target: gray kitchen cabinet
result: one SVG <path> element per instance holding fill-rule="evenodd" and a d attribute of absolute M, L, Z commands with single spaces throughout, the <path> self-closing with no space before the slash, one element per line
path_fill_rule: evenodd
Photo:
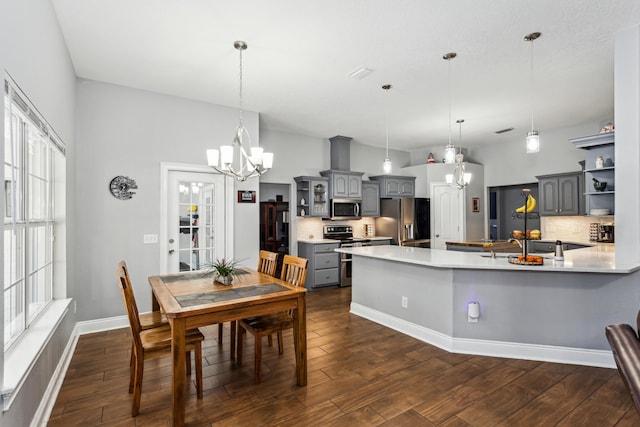
<path fill-rule="evenodd" d="M 583 191 L 584 185 L 582 172 L 572 172 L 568 173 L 538 176 L 538 203 L 537 210 L 541 216 L 572 216 L 584 213 L 584 204 Z"/>
<path fill-rule="evenodd" d="M 363 173 L 357 172 L 330 170 L 329 170 L 319 172 L 321 176 L 329 178 L 329 199 L 362 199 L 362 177 Z"/>
<path fill-rule="evenodd" d="M 370 176 L 370 180 L 380 182 L 380 197 L 383 198 L 410 197 L 415 197 L 415 177 L 391 175 L 379 175 L 375 176 Z"/>
<path fill-rule="evenodd" d="M 305 283 L 305 287 L 310 290 L 315 290 L 331 286 L 338 286 L 340 279 L 340 254 L 334 251 L 339 247 L 340 243 L 320 243 L 298 242 L 298 256 L 308 259 L 307 275 Z"/>
<path fill-rule="evenodd" d="M 555 241 L 543 241 L 529 240 L 528 243 L 529 253 L 551 253 L 555 252 Z M 578 249 L 593 246 L 588 244 L 574 243 L 567 243 L 563 242 L 562 244 L 563 250 L 567 250 Z"/>
<path fill-rule="evenodd" d="M 324 177 L 300 176 L 294 178 L 296 185 L 296 215 L 302 217 L 312 217 L 329 218 L 329 200 L 328 195 L 329 179 Z"/>
<path fill-rule="evenodd" d="M 604 209 L 609 211 L 609 215 L 614 215 L 615 201 L 615 132 L 608 132 L 589 136 L 571 139 L 570 140 L 578 148 L 586 150 L 585 159 L 584 181 L 585 189 L 585 200 L 586 204 L 585 213 L 588 215 L 603 216 L 597 211 Z M 605 182 L 606 186 L 603 191 L 597 191 L 594 186 L 594 181 Z M 599 164 L 598 159 L 599 157 L 602 163 Z"/>
<path fill-rule="evenodd" d="M 371 246 L 390 245 L 392 239 L 390 238 L 388 239 L 378 239 L 372 240 L 370 241 L 371 245 Z"/>
<path fill-rule="evenodd" d="M 362 181 L 362 192 L 361 215 L 366 216 L 376 217 L 380 216 L 380 187 L 378 182 L 366 181 Z"/>

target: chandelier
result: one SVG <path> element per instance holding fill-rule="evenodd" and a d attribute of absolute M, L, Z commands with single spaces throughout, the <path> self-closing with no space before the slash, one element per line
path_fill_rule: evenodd
<path fill-rule="evenodd" d="M 243 97 L 242 87 L 243 80 L 242 69 L 242 52 L 247 49 L 247 43 L 243 41 L 235 41 L 233 47 L 239 51 L 239 123 L 234 136 L 232 145 L 224 145 L 217 149 L 211 149 L 207 150 L 207 155 L 208 165 L 218 172 L 225 175 L 232 177 L 240 181 L 244 181 L 252 177 L 259 176 L 272 168 L 273 160 L 273 153 L 269 153 L 263 152 L 263 148 L 257 146 L 253 147 L 251 143 L 251 138 L 243 122 Z M 246 146 L 243 144 L 245 135 L 247 140 Z M 234 156 L 234 152 L 239 153 Z"/>
<path fill-rule="evenodd" d="M 526 143 L 526 153 L 537 153 L 540 149 L 540 140 L 538 131 L 534 130 L 534 82 L 533 59 L 533 42 L 542 35 L 538 31 L 525 36 L 524 41 L 531 43 L 531 57 L 530 64 L 531 70 L 530 74 L 531 84 L 530 90 L 531 112 L 531 131 L 527 132 Z"/>
<path fill-rule="evenodd" d="M 453 174 L 447 174 L 445 177 L 447 184 L 462 190 L 465 187 L 470 183 L 472 175 L 471 173 L 465 171 L 464 158 L 460 147 L 460 152 L 455 155 L 455 166 Z M 461 135 L 461 126 L 465 119 L 460 119 L 456 121 L 459 125 L 459 142 L 461 143 L 462 136 Z"/>

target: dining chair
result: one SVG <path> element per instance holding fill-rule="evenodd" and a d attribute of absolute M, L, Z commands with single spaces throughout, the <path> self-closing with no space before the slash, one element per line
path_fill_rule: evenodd
<path fill-rule="evenodd" d="M 145 360 L 171 355 L 171 328 L 167 323 L 152 328 L 142 329 L 140 318 L 131 283 L 128 277 L 126 263 L 122 260 L 118 265 L 116 272 L 116 277 L 118 281 L 129 321 L 132 335 L 133 345 L 130 380 L 130 384 L 133 383 L 133 389 L 129 392 L 133 392 L 132 411 L 132 417 L 137 416 L 140 410 L 141 390 Z M 203 396 L 202 375 L 202 343 L 204 336 L 197 330 L 188 330 L 185 337 L 187 354 L 186 361 L 187 374 L 191 374 L 191 360 L 190 353 L 193 349 L 195 356 L 197 398 L 201 400 Z"/>
<path fill-rule="evenodd" d="M 293 327 L 292 309 L 288 311 L 276 313 L 239 320 L 237 332 L 238 336 L 237 343 L 237 361 L 238 365 L 242 365 L 243 341 L 243 336 L 247 331 L 254 335 L 255 340 L 254 359 L 254 373 L 255 383 L 259 384 L 261 380 L 260 369 L 261 371 L 262 353 L 261 346 L 263 337 L 276 333 L 278 337 L 279 354 L 283 354 L 283 347 L 282 332 Z M 308 260 L 303 258 L 287 255 L 285 254 L 280 279 L 295 286 L 304 286 L 306 279 Z"/>
<path fill-rule="evenodd" d="M 151 312 L 138 314 L 141 330 L 145 330 L 155 328 L 161 326 L 168 325 L 168 322 L 164 314 L 159 311 L 153 311 Z M 134 381 L 134 343 L 132 339 L 130 359 L 130 376 L 129 393 L 133 393 Z M 118 267 L 127 283 L 127 288 L 132 289 L 132 286 L 128 268 L 125 261 L 121 261 Z M 134 297 L 131 301 L 135 311 L 139 311 Z"/>
<path fill-rule="evenodd" d="M 257 271 L 263 273 L 273 276 L 275 276 L 277 267 L 278 254 L 277 253 L 264 250 L 260 250 Z"/>
<path fill-rule="evenodd" d="M 278 254 L 274 252 L 264 250 L 260 250 L 257 270 L 258 272 L 267 274 L 275 277 L 277 268 Z M 271 333 L 268 337 L 268 345 L 271 346 L 273 345 L 273 339 Z"/>

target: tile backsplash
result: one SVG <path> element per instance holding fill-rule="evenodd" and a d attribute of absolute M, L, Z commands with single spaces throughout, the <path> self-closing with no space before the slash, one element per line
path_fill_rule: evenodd
<path fill-rule="evenodd" d="M 589 227 L 591 223 L 610 223 L 615 222 L 613 217 L 570 216 L 543 216 L 541 219 L 541 235 L 543 240 L 563 240 L 584 243 L 589 243 Z"/>
<path fill-rule="evenodd" d="M 297 232 L 296 234 L 297 240 L 315 240 L 322 239 L 324 225 L 349 225 L 353 227 L 353 233 L 354 237 L 364 237 L 364 226 L 368 224 L 374 225 L 374 218 L 370 217 L 364 217 L 360 220 L 344 221 L 323 221 L 318 218 L 299 218 L 298 216 L 296 226 Z"/>

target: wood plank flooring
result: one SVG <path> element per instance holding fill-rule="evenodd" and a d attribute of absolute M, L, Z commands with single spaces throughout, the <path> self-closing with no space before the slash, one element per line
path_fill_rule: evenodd
<path fill-rule="evenodd" d="M 239 368 L 230 362 L 228 324 L 221 347 L 217 341 L 217 327 L 201 328 L 206 337 L 203 350 L 204 398 L 197 401 L 194 379 L 189 383 L 186 416 L 188 426 L 424 426 L 640 426 L 640 418 L 623 383 L 616 370 L 511 359 L 452 354 L 349 313 L 350 287 L 308 293 L 308 387 L 295 386 L 295 363 L 291 333 L 285 334 L 285 355 L 278 355 L 277 346 L 263 345 L 262 384 L 255 386 L 253 380 L 253 338 L 247 337 L 245 362 Z M 171 380 L 170 357 L 148 361 L 145 367 L 140 414 L 135 419 L 130 416 L 131 396 L 128 392 L 130 337 L 128 328 L 81 336 L 49 421 L 48 426 L 166 426 L 170 424 Z"/>

